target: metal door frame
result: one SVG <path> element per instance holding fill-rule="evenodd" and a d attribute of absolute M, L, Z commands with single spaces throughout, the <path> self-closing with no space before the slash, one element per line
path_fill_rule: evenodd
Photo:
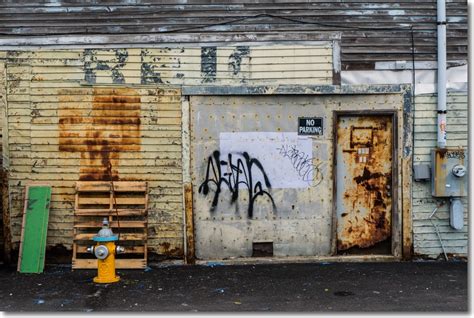
<path fill-rule="evenodd" d="M 398 158 L 398 129 L 397 110 L 373 110 L 367 110 L 349 111 L 339 110 L 333 111 L 333 135 L 334 139 L 333 154 L 333 167 L 332 171 L 333 183 L 333 200 L 332 223 L 331 254 L 334 256 L 338 255 L 337 246 L 337 202 L 336 198 L 337 192 L 337 177 L 336 173 L 337 165 L 337 148 L 338 144 L 337 133 L 339 119 L 344 116 L 361 117 L 365 116 L 369 117 L 386 116 L 390 116 L 392 124 L 392 179 L 391 186 L 392 196 L 391 219 L 391 256 L 401 257 L 401 252 L 397 250 L 397 243 L 401 243 L 402 216 L 403 211 L 399 210 L 398 204 L 399 194 L 399 179 Z"/>

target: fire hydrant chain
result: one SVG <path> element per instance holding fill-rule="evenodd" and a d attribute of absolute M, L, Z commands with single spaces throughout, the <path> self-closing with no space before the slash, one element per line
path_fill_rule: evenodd
<path fill-rule="evenodd" d="M 106 217 L 103 221 L 103 226 L 96 236 L 93 237 L 93 241 L 97 242 L 97 245 L 89 247 L 87 251 L 95 255 L 98 260 L 98 275 L 92 280 L 96 283 L 111 283 L 118 282 L 121 278 L 115 274 L 115 255 L 122 253 L 125 251 L 124 247 L 115 245 L 115 243 L 118 239 L 117 235 L 115 235 L 109 227 L 109 223 Z"/>

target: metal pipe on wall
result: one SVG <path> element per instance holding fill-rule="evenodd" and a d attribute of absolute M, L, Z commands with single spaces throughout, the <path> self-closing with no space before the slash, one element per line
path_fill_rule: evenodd
<path fill-rule="evenodd" d="M 437 60 L 438 64 L 437 83 L 437 107 L 438 119 L 437 132 L 438 148 L 446 148 L 446 128 L 447 124 L 446 119 L 446 47 L 446 7 L 445 0 L 437 0 Z"/>

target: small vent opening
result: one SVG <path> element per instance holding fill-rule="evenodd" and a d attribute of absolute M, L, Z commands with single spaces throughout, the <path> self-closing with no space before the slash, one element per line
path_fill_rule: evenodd
<path fill-rule="evenodd" d="M 253 242 L 252 258 L 253 257 L 272 257 L 273 255 L 273 242 Z"/>

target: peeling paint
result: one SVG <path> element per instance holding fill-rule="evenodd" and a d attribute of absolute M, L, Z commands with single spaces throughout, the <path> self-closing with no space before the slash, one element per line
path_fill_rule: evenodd
<path fill-rule="evenodd" d="M 217 59 L 217 47 L 201 47 L 201 74 L 203 83 L 211 83 L 216 81 Z"/>
<path fill-rule="evenodd" d="M 412 151 L 411 139 L 413 127 L 412 126 L 413 119 L 412 118 L 412 92 L 410 88 L 406 88 L 403 100 L 404 101 L 403 110 L 403 121 L 404 125 L 403 134 L 403 154 L 405 158 L 409 157 L 411 155 Z"/>
<path fill-rule="evenodd" d="M 151 84 L 153 83 L 158 84 L 163 83 L 160 73 L 154 70 L 155 66 L 151 63 L 145 62 L 145 58 L 148 56 L 149 52 L 150 51 L 146 49 L 142 49 L 140 54 L 141 62 L 141 84 Z"/>
<path fill-rule="evenodd" d="M 95 84 L 97 81 L 97 71 L 109 71 L 111 76 L 113 84 L 121 84 L 125 83 L 125 78 L 122 72 L 123 67 L 126 65 L 128 58 L 128 53 L 127 49 L 114 49 L 115 58 L 109 61 L 103 60 L 99 60 L 97 56 L 97 50 L 91 49 L 85 49 L 83 55 L 84 53 L 84 79 L 87 83 L 91 84 Z"/>

